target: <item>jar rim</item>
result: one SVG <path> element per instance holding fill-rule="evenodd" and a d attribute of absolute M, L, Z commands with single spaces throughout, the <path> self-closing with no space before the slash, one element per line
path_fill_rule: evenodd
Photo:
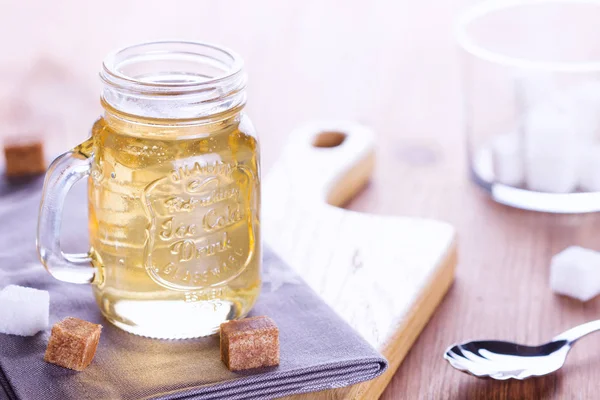
<path fill-rule="evenodd" d="M 467 53 L 478 58 L 495 64 L 523 69 L 534 69 L 552 72 L 600 72 L 600 60 L 582 61 L 544 61 L 516 56 L 492 50 L 483 45 L 477 43 L 470 33 L 468 28 L 473 24 L 484 18 L 491 16 L 499 12 L 512 10 L 525 6 L 544 6 L 550 4 L 557 4 L 572 5 L 577 4 L 595 6 L 600 6 L 600 0 L 486 0 L 465 9 L 455 20 L 453 28 L 455 38 L 459 46 Z"/>
<path fill-rule="evenodd" d="M 176 95 L 200 93 L 209 90 L 213 90 L 215 86 L 237 82 L 235 90 L 242 90 L 245 85 L 245 77 L 243 73 L 243 59 L 235 52 L 225 47 L 204 42 L 173 40 L 162 40 L 136 44 L 123 47 L 109 53 L 103 60 L 100 78 L 104 83 L 117 89 L 140 94 L 157 95 Z M 135 62 L 147 62 L 153 59 L 167 59 L 176 56 L 186 58 L 190 61 L 195 57 L 198 64 L 211 62 L 220 67 L 220 73 L 213 76 L 205 76 L 201 79 L 190 74 L 187 80 L 160 81 L 131 76 L 123 71 L 122 67 Z"/>

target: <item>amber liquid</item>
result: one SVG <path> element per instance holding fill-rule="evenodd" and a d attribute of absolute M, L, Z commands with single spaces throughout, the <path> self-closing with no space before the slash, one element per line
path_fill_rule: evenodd
<path fill-rule="evenodd" d="M 191 338 L 215 333 L 222 322 L 247 315 L 259 294 L 261 254 L 259 217 L 260 201 L 259 154 L 252 127 L 243 115 L 237 114 L 218 122 L 202 123 L 161 120 L 121 119 L 111 114 L 97 121 L 92 131 L 94 162 L 89 182 L 89 226 L 93 260 L 98 270 L 94 290 L 98 304 L 106 318 L 126 331 L 155 338 Z"/>

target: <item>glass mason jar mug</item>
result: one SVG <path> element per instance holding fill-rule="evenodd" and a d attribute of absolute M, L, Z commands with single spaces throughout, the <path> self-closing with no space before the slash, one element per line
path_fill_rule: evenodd
<path fill-rule="evenodd" d="M 129 332 L 154 338 L 190 338 L 214 333 L 224 321 L 245 316 L 256 302 L 260 289 L 261 244 L 259 219 L 260 203 L 260 185 L 259 150 L 254 128 L 244 112 L 246 79 L 239 56 L 226 49 L 206 44 L 186 42 L 157 42 L 132 46 L 113 53 L 104 60 L 101 76 L 104 86 L 101 98 L 104 114 L 93 126 L 91 136 L 87 141 L 56 159 L 47 171 L 38 224 L 38 252 L 45 267 L 56 279 L 76 283 L 92 283 L 94 294 L 102 313 L 110 322 Z M 90 251 L 86 254 L 66 254 L 61 251 L 59 236 L 64 198 L 75 182 L 87 176 L 88 180 Z"/>

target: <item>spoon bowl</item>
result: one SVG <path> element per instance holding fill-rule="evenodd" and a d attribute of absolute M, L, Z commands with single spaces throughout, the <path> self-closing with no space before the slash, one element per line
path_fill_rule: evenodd
<path fill-rule="evenodd" d="M 522 380 L 532 377 L 545 375 L 554 372 L 562 367 L 573 344 L 581 338 L 593 332 L 600 330 L 600 320 L 595 320 L 578 326 L 560 334 L 547 343 L 539 346 L 529 346 L 509 342 L 490 340 L 474 341 L 453 345 L 446 350 L 444 357 L 454 368 L 477 377 L 501 380 L 513 379 Z"/>
<path fill-rule="evenodd" d="M 528 346 L 507 342 L 491 341 L 475 341 L 452 346 L 445 352 L 444 357 L 454 368 L 480 378 L 491 378 L 499 380 L 514 379 L 521 380 L 536 376 L 546 375 L 561 368 L 564 363 L 570 347 L 564 339 L 538 346 Z"/>

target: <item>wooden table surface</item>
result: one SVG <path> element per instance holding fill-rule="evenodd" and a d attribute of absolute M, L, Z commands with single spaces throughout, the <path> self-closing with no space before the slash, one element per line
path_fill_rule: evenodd
<path fill-rule="evenodd" d="M 588 399 L 597 397 L 597 372 L 600 367 L 600 340 L 591 336 L 575 347 L 562 371 L 547 377 L 521 382 L 498 382 L 476 379 L 453 370 L 441 357 L 445 348 L 453 342 L 471 338 L 497 338 L 536 344 L 571 326 L 596 318 L 600 313 L 600 298 L 584 304 L 553 295 L 548 286 L 550 257 L 565 247 L 576 244 L 599 249 L 600 215 L 559 216 L 514 210 L 494 203 L 468 180 L 460 112 L 459 55 L 451 36 L 451 20 L 459 9 L 474 0 L 372 1 L 217 1 L 129 1 L 107 0 L 100 2 L 55 0 L 32 2 L 0 1 L 0 43 L 3 55 L 0 65 L 0 91 L 3 117 L 14 102 L 34 104 L 33 121 L 44 121 L 41 128 L 51 139 L 52 149 L 57 151 L 82 140 L 99 111 L 97 74 L 103 55 L 110 49 L 130 43 L 161 38 L 183 38 L 221 43 L 235 49 L 244 56 L 250 78 L 248 111 L 261 134 L 265 171 L 271 166 L 292 128 L 310 119 L 346 117 L 374 127 L 379 143 L 375 178 L 366 191 L 349 205 L 351 209 L 382 214 L 432 217 L 452 222 L 459 231 L 460 260 L 455 284 L 390 383 L 382 399 Z M 56 92 L 48 82 L 59 79 L 72 84 L 71 90 Z M 17 130 L 4 121 L 3 135 Z"/>

